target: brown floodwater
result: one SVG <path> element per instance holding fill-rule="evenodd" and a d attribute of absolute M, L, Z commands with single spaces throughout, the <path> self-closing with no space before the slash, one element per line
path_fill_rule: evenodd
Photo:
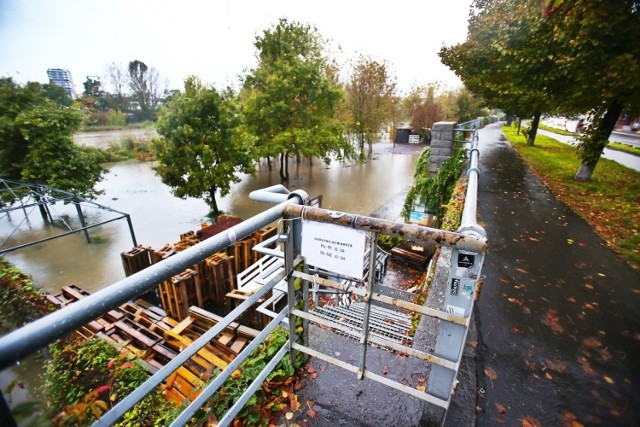
<path fill-rule="evenodd" d="M 126 220 L 118 220 L 90 230 L 89 234 L 97 243 L 87 244 L 82 234 L 71 235 L 5 254 L 6 258 L 32 277 L 37 286 L 50 293 L 57 293 L 62 286 L 72 283 L 90 291 L 96 291 L 125 277 L 120 254 L 131 249 L 133 245 Z M 109 172 L 98 186 L 105 193 L 96 199 L 96 203 L 130 214 L 138 243 L 153 248 L 178 241 L 180 233 L 199 229 L 201 223 L 207 221 L 208 206 L 201 200 L 190 198 L 184 200 L 174 197 L 169 189 L 152 170 L 154 163 L 133 161 L 108 165 Z M 394 196 L 406 190 L 412 181 L 417 154 L 393 154 L 385 151 L 392 145 L 379 142 L 374 159 L 362 164 L 343 165 L 337 162 L 326 165 L 317 160 L 312 167 L 307 161 L 290 164 L 290 180 L 287 186 L 290 190 L 303 189 L 311 196 L 323 195 L 323 208 L 369 215 Z M 254 177 L 242 176 L 240 182 L 233 185 L 230 195 L 218 199 L 219 207 L 227 213 L 247 218 L 269 208 L 269 204 L 253 201 L 247 196 L 251 191 L 280 183 L 277 169 L 270 172 L 263 162 Z M 23 211 L 15 211 L 0 220 L 0 247 L 5 248 L 61 233 L 62 229 L 44 223 L 35 209 L 26 221 Z M 76 225 L 78 220 L 74 207 L 58 204 L 51 207 L 52 214 Z M 85 205 L 83 211 L 89 224 L 106 220 L 117 216 Z"/>

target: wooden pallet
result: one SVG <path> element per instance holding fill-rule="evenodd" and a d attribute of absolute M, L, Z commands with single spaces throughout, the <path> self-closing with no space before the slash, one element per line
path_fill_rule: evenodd
<path fill-rule="evenodd" d="M 148 247 L 136 246 L 130 251 L 121 253 L 121 258 L 125 274 L 127 277 L 140 271 L 152 265 L 152 249 Z"/>
<path fill-rule="evenodd" d="M 225 253 L 218 253 L 206 259 L 203 267 L 201 276 L 205 275 L 205 280 L 202 284 L 202 290 L 204 301 L 212 301 L 220 305 L 225 305 L 225 294 L 233 288 L 236 280 L 236 276 L 234 270 L 234 258 L 229 256 Z"/>
<path fill-rule="evenodd" d="M 155 264 L 177 253 L 177 251 L 174 246 L 169 244 L 166 244 L 161 247 L 153 251 L 151 255 L 152 262 Z"/>
<path fill-rule="evenodd" d="M 183 272 L 175 276 L 169 281 L 165 281 L 158 286 L 158 292 L 160 296 L 162 306 L 169 316 L 180 321 L 184 319 L 187 315 L 188 309 L 191 305 L 203 306 L 204 302 L 202 292 L 199 276 L 195 270 L 188 269 Z"/>

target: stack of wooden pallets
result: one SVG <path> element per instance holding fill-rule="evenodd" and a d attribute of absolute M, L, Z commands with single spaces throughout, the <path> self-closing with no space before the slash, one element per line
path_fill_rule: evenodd
<path fill-rule="evenodd" d="M 89 323 L 78 332 L 81 336 L 87 338 L 94 336 L 110 341 L 120 348 L 126 349 L 139 358 L 151 373 L 155 372 L 175 357 L 181 351 L 207 331 L 221 321 L 221 317 L 195 306 L 188 308 L 181 322 L 169 316 L 163 309 L 151 305 L 142 299 L 126 303 Z M 169 377 L 164 384 L 166 397 L 179 405 L 196 397 L 205 382 L 229 364 L 246 346 L 250 341 L 258 335 L 259 331 L 234 323 L 233 322 Z M 85 297 L 90 294 L 73 284 L 62 288 L 59 294 L 47 296 L 49 300 L 61 308 Z"/>

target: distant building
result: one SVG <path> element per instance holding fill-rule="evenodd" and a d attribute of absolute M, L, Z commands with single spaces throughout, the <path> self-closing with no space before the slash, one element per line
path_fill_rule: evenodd
<path fill-rule="evenodd" d="M 71 73 L 68 70 L 55 68 L 51 68 L 47 70 L 47 72 L 49 78 L 49 82 L 57 85 L 63 88 L 72 99 L 75 97 L 75 93 L 74 86 Z"/>

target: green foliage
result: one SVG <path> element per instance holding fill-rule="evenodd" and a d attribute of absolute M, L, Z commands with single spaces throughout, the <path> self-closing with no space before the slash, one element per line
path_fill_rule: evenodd
<path fill-rule="evenodd" d="M 408 221 L 412 210 L 415 203 L 425 206 L 427 210 L 435 212 L 438 218 L 441 218 L 445 210 L 444 205 L 450 198 L 464 166 L 464 160 L 465 152 L 462 150 L 457 150 L 453 156 L 441 164 L 436 174 L 430 176 L 428 172 L 428 167 L 425 171 L 424 165 L 419 158 L 418 165 L 424 171 L 421 175 L 416 174 L 414 182 L 407 195 L 401 214 L 405 221 Z"/>
<path fill-rule="evenodd" d="M 277 25 L 256 38 L 255 46 L 258 50 L 259 65 L 256 69 L 251 70 L 245 81 L 241 97 L 243 102 L 247 128 L 255 137 L 259 157 L 280 156 L 281 163 L 280 172 L 281 179 L 288 179 L 288 156 L 295 155 L 307 157 L 318 156 L 328 161 L 330 156 L 345 158 L 353 155 L 353 150 L 344 135 L 343 128 L 335 119 L 336 109 L 343 94 L 336 80 L 336 70 L 322 55 L 322 40 L 316 31 L 305 25 L 281 19 Z"/>
<path fill-rule="evenodd" d="M 161 110 L 158 121 L 157 130 L 160 137 L 152 141 L 153 149 L 159 164 L 154 168 L 164 183 L 171 187 L 173 194 L 180 198 L 193 197 L 204 197 L 215 215 L 219 212 L 216 200 L 216 190 L 224 197 L 229 193 L 231 184 L 240 180 L 239 173 L 254 173 L 253 161 L 255 157 L 252 137 L 243 130 L 239 108 L 230 90 L 220 93 L 213 88 L 206 87 L 195 77 L 190 77 L 185 82 L 185 92 L 175 96 L 169 104 Z"/>
<path fill-rule="evenodd" d="M 378 236 L 378 244 L 383 250 L 388 251 L 397 246 L 406 242 L 405 239 L 398 236 L 391 236 L 382 234 Z"/>
<path fill-rule="evenodd" d="M 640 111 L 640 80 L 634 77 L 640 74 L 640 46 L 637 42 L 637 36 L 640 32 L 640 11 L 636 0 L 595 0 L 587 2 L 576 0 L 566 0 L 552 13 L 541 14 L 538 0 L 476 0 L 472 6 L 467 42 L 442 49 L 440 55 L 443 62 L 455 71 L 472 91 L 479 94 L 492 105 L 522 116 L 534 113 L 561 111 L 567 113 L 597 111 L 593 132 L 582 137 L 581 152 L 582 163 L 575 179 L 590 179 L 617 119 L 622 109 L 634 113 Z"/>
<path fill-rule="evenodd" d="M 365 141 L 369 144 L 369 154 L 371 157 L 371 144 L 377 136 L 384 122 L 390 114 L 393 107 L 393 96 L 395 89 L 395 82 L 388 69 L 388 65 L 384 62 L 378 62 L 369 57 L 360 56 L 354 64 L 351 79 L 347 83 L 345 88 L 347 105 L 350 112 L 350 130 L 358 135 L 359 151 L 363 153 Z"/>
<path fill-rule="evenodd" d="M 196 413 L 196 422 L 205 422 L 212 412 L 218 419 L 237 401 L 240 396 L 286 342 L 288 338 L 288 333 L 285 329 L 277 327 L 269 336 L 231 376 L 201 410 Z M 304 357 L 302 353 L 297 352 L 296 363 L 292 365 L 288 354 L 278 363 L 263 385 L 248 402 L 238 416 L 247 426 L 266 425 L 270 417 L 281 413 L 281 403 L 280 389 L 284 390 L 286 385 L 291 385 L 296 369 L 301 367 L 304 361 Z"/>
<path fill-rule="evenodd" d="M 62 425 L 88 425 L 95 420 L 110 407 L 115 404 L 148 379 L 148 374 L 144 367 L 136 361 L 134 356 L 126 352 L 120 352 L 105 340 L 94 338 L 82 343 L 72 343 L 63 348 L 53 347 L 52 358 L 47 362 L 44 391 L 49 405 L 49 414 L 56 415 L 55 420 Z M 163 425 L 169 422 L 174 415 L 174 407 L 163 398 L 161 392 L 157 390 L 147 396 L 126 414 L 118 426 Z"/>
<path fill-rule="evenodd" d="M 416 170 L 414 174 L 414 179 L 422 176 L 427 176 L 429 173 L 430 148 L 431 147 L 426 147 L 421 153 L 416 163 Z"/>
<path fill-rule="evenodd" d="M 49 91 L 41 85 L 29 83 L 23 87 L 13 83 L 11 79 L 0 79 L 0 168 L 3 172 L 3 177 L 34 183 L 46 184 L 90 199 L 100 193 L 94 189 L 94 185 L 100 180 L 104 172 L 99 163 L 99 159 L 92 151 L 76 146 L 73 141 L 72 136 L 82 125 L 85 115 L 77 109 L 61 105 L 59 100 L 47 98 Z"/>
<path fill-rule="evenodd" d="M 47 300 L 42 292 L 35 287 L 30 277 L 26 275 L 10 263 L 3 258 L 0 258 L 0 332 L 5 332 L 16 329 L 49 313 L 55 310 L 55 307 Z"/>

